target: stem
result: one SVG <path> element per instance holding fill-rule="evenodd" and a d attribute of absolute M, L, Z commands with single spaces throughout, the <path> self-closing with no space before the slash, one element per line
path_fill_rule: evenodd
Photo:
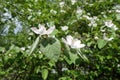
<path fill-rule="evenodd" d="M 77 52 L 78 54 L 84 61 L 89 62 L 88 58 L 80 51 L 82 50 L 77 49 Z"/>
<path fill-rule="evenodd" d="M 31 47 L 30 54 L 31 55 L 36 48 L 39 42 L 39 40 L 41 36 L 40 34 L 36 39 L 34 43 L 33 43 Z"/>

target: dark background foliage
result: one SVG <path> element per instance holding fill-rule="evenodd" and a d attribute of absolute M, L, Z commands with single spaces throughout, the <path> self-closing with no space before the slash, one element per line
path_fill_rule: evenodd
<path fill-rule="evenodd" d="M 120 10 L 120 1 L 118 0 L 97 0 L 99 1 L 94 0 L 88 1 L 90 0 L 79 0 L 73 5 L 72 5 L 70 0 L 0 0 L 0 79 L 3 80 L 57 80 L 55 79 L 62 80 L 119 80 L 120 70 L 120 43 L 119 39 L 120 37 L 120 29 L 119 31 L 120 25 L 120 20 L 119 16 L 120 13 L 116 13 L 115 10 L 118 9 Z M 57 61 L 54 61 L 54 56 L 53 59 L 49 58 L 50 53 L 47 55 L 40 52 L 41 47 L 40 46 L 41 42 L 30 56 L 29 54 L 29 50 L 32 49 L 30 47 L 35 40 L 38 35 L 33 34 L 30 28 L 34 26 L 35 27 L 37 27 L 39 23 L 44 24 L 48 27 L 48 23 L 51 25 L 55 25 L 56 27 L 56 32 L 54 32 L 55 36 L 59 41 L 60 42 L 61 46 L 61 50 L 58 58 Z M 87 62 L 83 60 L 74 53 L 67 51 L 65 46 L 64 45 L 61 40 L 61 38 L 66 36 L 66 35 L 70 34 L 77 38 L 81 39 L 81 41 L 87 45 L 84 49 L 81 49 L 82 53 L 85 54 L 89 61 L 90 62 Z M 100 31 L 101 28 L 104 22 L 104 20 L 112 20 L 115 25 L 117 25 L 118 29 L 119 30 L 114 31 L 110 30 L 107 31 L 108 36 L 114 36 L 114 39 L 111 41 L 104 41 L 102 37 L 104 33 Z M 97 16 L 100 20 L 95 23 L 97 23 L 97 27 L 89 26 L 90 21 L 86 18 L 81 16 L 89 14 L 90 18 L 91 17 Z M 83 13 L 78 19 L 76 12 L 76 11 L 79 6 L 83 11 Z M 69 26 L 69 28 L 66 32 L 61 30 L 61 26 Z M 61 8 L 59 4 L 59 3 L 63 1 L 64 1 L 65 5 Z M 57 13 L 51 12 L 51 10 L 57 11 Z M 96 36 L 99 37 L 99 40 L 95 39 Z M 55 43 L 55 48 L 59 43 Z M 66 12 L 61 12 L 61 10 L 63 10 Z M 17 32 L 14 31 L 18 28 Z M 51 50 L 55 50 L 52 47 Z M 115 6 L 117 6 L 118 5 L 117 9 Z M 7 15 L 5 14 L 10 13 Z M 108 16 L 106 17 L 103 16 Z M 53 45 L 48 45 L 51 46 Z M 65 70 L 62 69 L 67 69 Z"/>

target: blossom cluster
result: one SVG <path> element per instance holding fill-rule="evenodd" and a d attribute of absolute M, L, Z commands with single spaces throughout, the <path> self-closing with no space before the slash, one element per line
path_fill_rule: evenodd
<path fill-rule="evenodd" d="M 55 27 L 56 26 L 50 27 L 47 31 L 44 25 L 39 24 L 38 26 L 38 30 L 36 27 L 32 27 L 31 30 L 35 33 L 41 35 L 49 35 L 54 31 Z"/>
<path fill-rule="evenodd" d="M 72 48 L 81 48 L 85 47 L 85 44 L 81 44 L 81 41 L 77 39 L 74 39 L 71 35 L 67 35 L 66 38 L 67 39 L 62 38 L 63 42 L 68 45 Z"/>
<path fill-rule="evenodd" d="M 71 24 L 75 24 L 73 23 L 77 22 L 77 20 L 83 19 L 85 18 L 88 22 L 87 26 L 90 28 L 92 29 L 90 30 L 97 30 L 99 29 L 102 34 L 103 39 L 107 41 L 111 41 L 114 39 L 113 35 L 109 34 L 108 33 L 107 35 L 108 31 L 107 29 L 111 29 L 115 31 L 119 29 L 118 28 L 114 23 L 112 20 L 109 20 L 107 14 L 104 12 L 99 13 L 102 15 L 102 20 L 100 16 L 92 16 L 91 13 L 90 13 L 85 10 L 84 11 L 84 7 L 78 6 L 76 6 L 75 10 L 70 14 L 74 14 L 74 16 L 76 16 L 72 21 L 67 23 L 63 25 L 63 24 L 58 27 L 60 27 L 62 31 L 67 32 L 69 31 L 69 25 Z M 66 33 L 66 38 L 62 38 L 62 41 L 66 44 L 70 46 L 72 48 L 81 48 L 85 47 L 85 44 L 81 44 L 81 41 L 77 39 L 74 39 L 71 35 L 67 35 Z M 38 29 L 36 27 L 32 27 L 31 30 L 35 33 L 41 35 L 49 35 L 55 30 L 55 26 L 49 26 L 49 28 L 47 31 L 46 28 L 44 25 L 39 24 Z M 66 7 L 70 8 L 72 7 L 68 7 L 66 1 L 61 1 L 58 3 L 60 11 L 58 11 L 54 9 L 49 10 L 50 12 L 50 13 L 55 15 L 59 14 L 59 12 L 63 14 L 69 12 L 64 8 Z M 77 0 L 71 0 L 70 3 L 71 1 L 71 5 L 75 5 L 77 2 Z M 88 4 L 86 1 L 85 5 L 87 5 L 91 7 L 95 5 L 93 4 Z M 101 36 L 97 35 L 97 36 L 95 35 L 94 34 L 95 38 L 96 39 L 98 39 L 102 36 L 100 35 Z M 118 13 L 119 13 L 119 9 L 114 10 Z M 107 11 L 111 13 L 113 11 L 111 10 Z M 112 32 L 113 31 L 109 32 L 112 33 Z M 54 20 L 53 23 L 54 25 Z M 98 28 L 99 27 L 101 28 Z"/>
<path fill-rule="evenodd" d="M 63 42 L 68 45 L 72 48 L 81 48 L 85 47 L 85 44 L 81 44 L 81 41 L 77 39 L 75 39 L 70 35 L 69 35 L 65 38 L 67 39 L 62 38 Z M 35 33 L 41 35 L 48 35 L 48 36 L 55 30 L 55 26 L 51 27 L 47 30 L 46 29 L 44 25 L 39 24 L 38 27 L 40 28 L 37 29 L 36 27 L 32 27 L 31 30 Z M 65 26 L 61 28 L 64 30 L 67 30 L 68 28 L 69 27 Z"/>
<path fill-rule="evenodd" d="M 116 30 L 118 29 L 115 24 L 113 24 L 112 20 L 107 20 L 104 22 L 105 26 L 107 26 L 109 28 Z"/>

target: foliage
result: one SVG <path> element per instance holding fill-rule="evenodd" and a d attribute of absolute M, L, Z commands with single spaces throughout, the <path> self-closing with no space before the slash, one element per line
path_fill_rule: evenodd
<path fill-rule="evenodd" d="M 119 31 L 120 25 L 120 1 L 118 0 L 60 0 L 5 0 L 1 0 L 0 3 L 0 33 L 0 79 L 3 80 L 57 80 L 55 79 L 62 80 L 119 80 L 120 68 L 120 43 L 119 39 L 120 29 Z M 30 28 L 35 27 L 40 31 L 38 28 L 40 24 L 44 26 L 46 30 L 46 33 L 51 33 L 49 34 L 40 35 L 42 34 L 35 34 Z M 52 26 L 56 26 L 55 27 L 54 31 L 48 32 Z M 66 37 L 70 35 L 73 37 Z M 63 39 L 67 39 L 64 42 Z M 84 44 L 86 46 L 81 46 Z"/>

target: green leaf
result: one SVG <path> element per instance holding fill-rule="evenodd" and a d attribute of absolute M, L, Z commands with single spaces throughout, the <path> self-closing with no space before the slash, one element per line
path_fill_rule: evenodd
<path fill-rule="evenodd" d="M 99 50 L 100 49 L 104 47 L 107 43 L 108 42 L 102 39 L 98 39 L 97 42 Z"/>
<path fill-rule="evenodd" d="M 55 66 L 55 62 L 52 60 L 51 60 L 48 62 L 49 66 L 53 67 L 51 66 Z"/>
<path fill-rule="evenodd" d="M 0 52 L 4 52 L 5 48 L 4 47 L 0 47 Z"/>
<path fill-rule="evenodd" d="M 49 35 L 53 36 L 57 34 L 58 34 L 59 31 L 56 29 Z"/>
<path fill-rule="evenodd" d="M 30 54 L 34 51 L 37 46 L 39 42 L 39 37 L 41 36 L 38 36 L 35 41 L 32 45 L 30 49 Z"/>
<path fill-rule="evenodd" d="M 120 14 L 116 14 L 117 21 L 118 20 L 120 20 Z"/>
<path fill-rule="evenodd" d="M 43 80 L 46 80 L 48 76 L 48 70 L 47 69 L 43 69 L 42 72 L 42 76 Z"/>
<path fill-rule="evenodd" d="M 68 53 L 66 53 L 64 57 L 68 64 L 70 64 L 74 63 L 75 64 L 77 59 L 79 58 L 78 55 L 70 52 Z"/>
<path fill-rule="evenodd" d="M 41 40 L 41 44 L 40 49 L 43 54 L 48 58 L 54 61 L 57 61 L 60 55 L 61 49 L 61 45 L 59 41 L 60 40 L 58 40 L 54 38 L 45 38 Z"/>
<path fill-rule="evenodd" d="M 67 77 L 61 77 L 57 80 L 73 80 L 71 78 L 66 76 Z"/>
<path fill-rule="evenodd" d="M 38 73 L 40 72 L 40 66 L 36 66 L 35 68 L 35 72 Z"/>

